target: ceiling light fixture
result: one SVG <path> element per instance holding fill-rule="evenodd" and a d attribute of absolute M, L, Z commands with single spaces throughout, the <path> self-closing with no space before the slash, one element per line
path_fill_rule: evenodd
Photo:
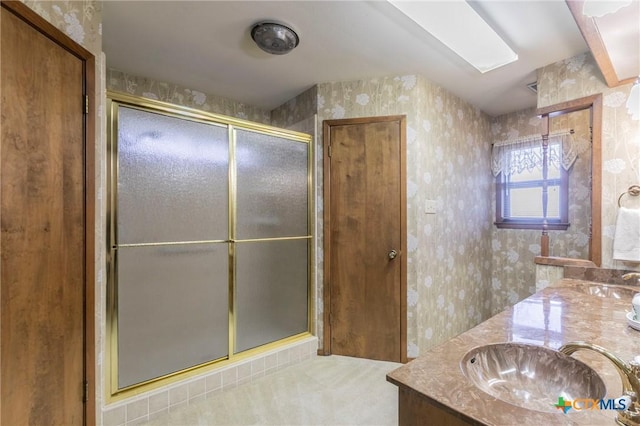
<path fill-rule="evenodd" d="M 271 54 L 280 55 L 288 53 L 296 47 L 299 43 L 299 38 L 295 31 L 284 25 L 271 22 L 263 22 L 254 25 L 251 31 L 251 37 L 260 49 Z"/>
<path fill-rule="evenodd" d="M 394 6 L 483 74 L 517 60 L 518 56 L 506 43 L 468 3 L 462 0 L 442 1 L 409 1 L 387 0 Z"/>

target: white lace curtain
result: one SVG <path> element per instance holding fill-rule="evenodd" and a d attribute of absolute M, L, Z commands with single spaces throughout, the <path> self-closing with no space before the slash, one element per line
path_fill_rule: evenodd
<path fill-rule="evenodd" d="M 523 172 L 525 170 L 532 171 L 535 169 L 542 170 L 543 157 L 542 152 L 542 144 L 543 140 L 541 135 L 534 135 L 511 140 L 498 142 L 493 145 L 492 152 L 492 161 L 491 168 L 495 177 L 501 172 L 507 175 Z M 558 168 L 561 166 L 567 171 L 573 164 L 577 156 L 577 151 L 574 145 L 571 132 L 561 132 L 563 133 L 550 134 L 548 140 L 548 166 Z"/>

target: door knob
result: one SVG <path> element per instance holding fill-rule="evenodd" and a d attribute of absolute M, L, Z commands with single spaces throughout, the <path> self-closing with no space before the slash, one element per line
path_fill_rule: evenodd
<path fill-rule="evenodd" d="M 391 250 L 388 254 L 389 259 L 392 260 L 396 258 L 398 254 L 399 253 L 395 250 Z"/>

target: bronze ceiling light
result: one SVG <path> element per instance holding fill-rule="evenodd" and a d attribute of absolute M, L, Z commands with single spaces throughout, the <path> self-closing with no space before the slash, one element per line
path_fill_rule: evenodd
<path fill-rule="evenodd" d="M 264 22 L 254 25 L 251 31 L 251 37 L 260 49 L 271 54 L 278 55 L 287 54 L 299 44 L 299 38 L 295 31 L 284 25 L 271 22 Z"/>

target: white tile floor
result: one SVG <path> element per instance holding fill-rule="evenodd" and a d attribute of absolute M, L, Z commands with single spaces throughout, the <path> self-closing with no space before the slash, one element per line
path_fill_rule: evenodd
<path fill-rule="evenodd" d="M 386 381 L 386 374 L 402 364 L 336 356 L 324 357 L 316 357 L 254 381 L 220 393 L 212 397 L 174 411 L 162 413 L 145 424 L 160 426 L 222 425 L 397 425 L 397 387 Z"/>

